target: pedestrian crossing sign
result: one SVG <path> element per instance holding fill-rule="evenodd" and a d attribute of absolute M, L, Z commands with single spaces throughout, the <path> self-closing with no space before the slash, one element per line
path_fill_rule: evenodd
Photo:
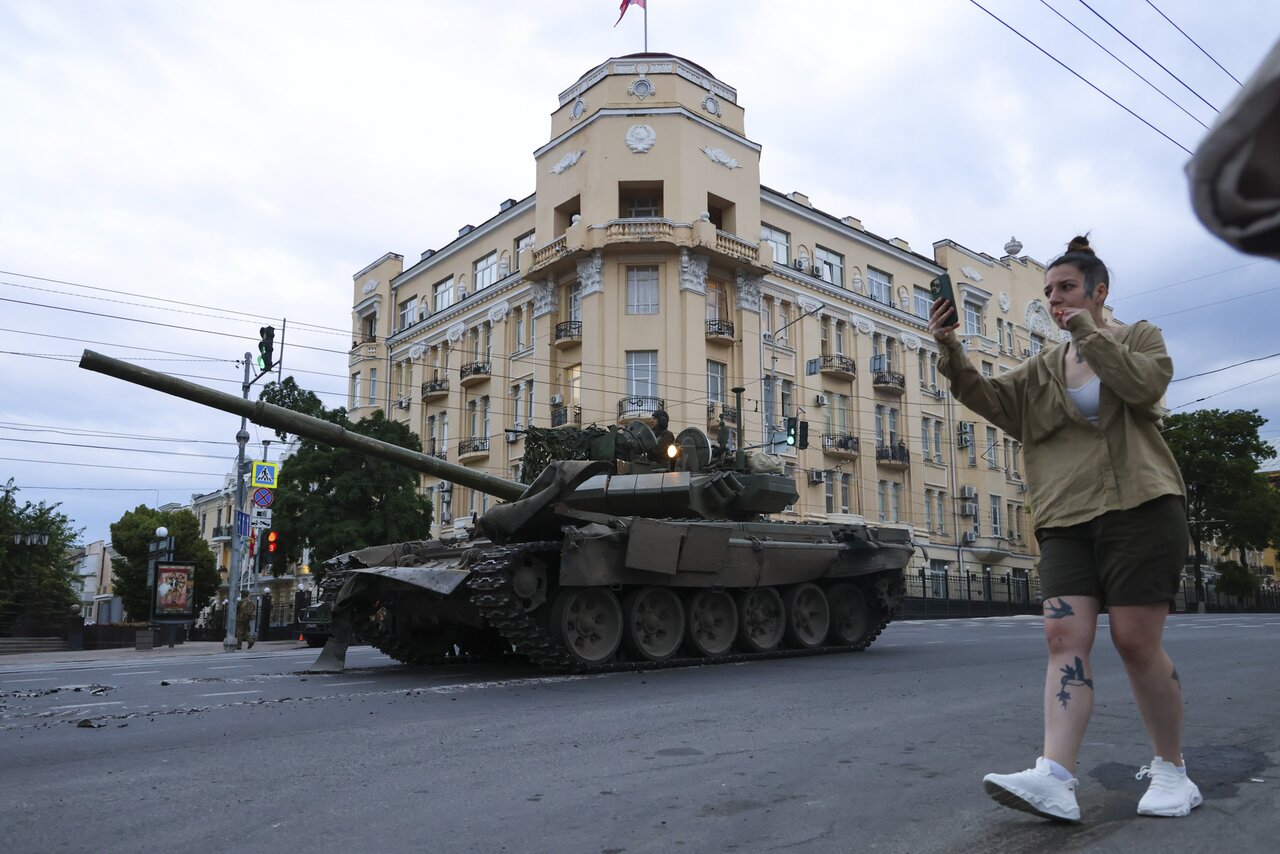
<path fill-rule="evenodd" d="M 273 489 L 277 487 L 277 475 L 278 463 L 259 461 L 253 461 L 251 470 L 253 487 L 262 487 Z"/>

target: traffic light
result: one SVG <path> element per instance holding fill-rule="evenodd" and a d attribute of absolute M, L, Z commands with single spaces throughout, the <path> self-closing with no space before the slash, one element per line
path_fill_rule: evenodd
<path fill-rule="evenodd" d="M 273 326 L 265 326 L 260 328 L 259 359 L 259 365 L 262 370 L 266 370 L 272 367 L 274 363 L 273 353 L 274 345 L 274 337 L 275 331 Z"/>
<path fill-rule="evenodd" d="M 262 565 L 267 566 L 273 564 L 278 544 L 278 534 L 273 530 L 267 532 L 264 538 L 265 545 L 262 554 Z"/>
<path fill-rule="evenodd" d="M 800 421 L 798 425 L 798 436 L 797 447 L 802 450 L 807 448 L 809 444 L 808 437 L 808 432 L 809 426 L 807 421 Z"/>
<path fill-rule="evenodd" d="M 798 440 L 798 419 L 795 417 L 788 417 L 785 419 L 786 429 L 786 444 L 791 447 L 796 447 Z"/>

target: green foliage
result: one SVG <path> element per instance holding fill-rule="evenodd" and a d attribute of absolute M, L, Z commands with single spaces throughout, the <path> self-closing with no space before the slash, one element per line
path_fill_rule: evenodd
<path fill-rule="evenodd" d="M 1220 594 L 1246 599 L 1256 595 L 1260 589 L 1260 581 L 1258 577 L 1239 564 L 1233 561 L 1225 561 L 1218 564 L 1217 568 L 1221 574 L 1215 584 L 1216 591 Z"/>
<path fill-rule="evenodd" d="M 312 571 L 321 577 L 323 561 L 343 552 L 379 544 L 425 538 L 431 526 L 431 503 L 420 493 L 418 473 L 349 449 L 331 447 L 303 438 L 298 451 L 283 462 L 273 505 L 273 527 L 279 538 L 273 574 L 284 574 L 289 563 L 300 561 L 304 545 L 312 548 Z M 380 410 L 353 425 L 342 408 L 327 410 L 313 393 L 299 389 L 291 376 L 282 383 L 266 386 L 260 400 L 296 409 L 364 435 L 420 452 L 420 439 L 405 424 L 387 419 Z"/>
<path fill-rule="evenodd" d="M 195 608 L 197 612 L 216 594 L 220 579 L 214 556 L 201 536 L 197 517 L 190 510 L 160 511 L 141 505 L 127 512 L 110 527 L 113 547 L 124 559 L 113 562 L 113 589 L 121 598 L 129 620 L 145 622 L 149 618 L 151 605 L 148 588 L 149 546 L 155 539 L 155 529 L 164 526 L 174 539 L 173 560 L 196 563 L 195 586 Z"/>
<path fill-rule="evenodd" d="M 82 532 L 53 504 L 24 502 L 20 505 L 17 499 L 18 488 L 11 479 L 0 488 L 0 635 L 12 635 L 15 620 L 20 613 L 40 625 L 59 626 L 68 615 L 70 607 L 79 601 L 79 584 L 70 555 Z M 30 546 L 14 544 L 14 533 L 37 533 L 50 535 L 47 544 Z"/>

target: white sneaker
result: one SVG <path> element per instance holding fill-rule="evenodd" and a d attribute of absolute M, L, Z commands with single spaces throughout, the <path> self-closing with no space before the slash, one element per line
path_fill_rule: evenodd
<path fill-rule="evenodd" d="M 1140 801 L 1137 812 L 1141 815 L 1175 817 L 1188 815 L 1190 810 L 1202 804 L 1203 799 L 1197 786 L 1173 764 L 1157 756 L 1149 766 L 1143 766 L 1136 775 L 1136 779 L 1150 778 L 1151 782 L 1147 791 Z"/>
<path fill-rule="evenodd" d="M 1078 781 L 1074 778 L 1067 781 L 1060 780 L 1053 776 L 1048 759 L 1039 757 L 1034 768 L 1011 774 L 989 774 L 984 777 L 984 790 L 1000 804 L 1047 818 L 1069 822 L 1080 822 L 1081 816 L 1075 794 Z"/>

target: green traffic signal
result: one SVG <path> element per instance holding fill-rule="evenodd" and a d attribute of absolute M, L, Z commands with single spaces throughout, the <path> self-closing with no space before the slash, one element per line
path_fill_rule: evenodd
<path fill-rule="evenodd" d="M 266 370 L 272 367 L 274 363 L 273 353 L 274 345 L 274 335 L 275 331 L 273 326 L 265 326 L 260 328 L 260 332 L 259 355 L 258 362 L 260 369 Z"/>
<path fill-rule="evenodd" d="M 788 446 L 796 446 L 798 441 L 798 419 L 795 417 L 786 417 L 786 442 Z"/>

